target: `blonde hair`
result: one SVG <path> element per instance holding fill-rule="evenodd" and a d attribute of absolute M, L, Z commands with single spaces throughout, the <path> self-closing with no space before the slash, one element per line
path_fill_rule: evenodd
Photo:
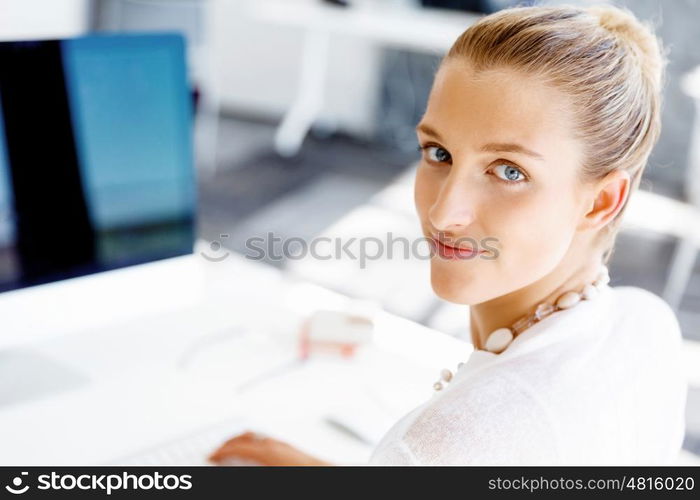
<path fill-rule="evenodd" d="M 617 169 L 626 169 L 631 176 L 630 196 L 638 186 L 650 153 L 660 134 L 661 92 L 666 61 L 661 45 L 651 27 L 641 22 L 627 10 L 608 6 L 582 8 L 570 6 L 542 6 L 505 9 L 483 18 L 467 29 L 452 46 L 445 59 L 466 58 L 476 71 L 504 67 L 512 68 L 539 76 L 569 96 L 573 106 L 577 136 L 583 140 L 585 156 L 581 171 L 583 180 L 596 180 Z M 601 230 L 596 242 L 603 250 L 603 262 L 607 263 L 611 257 L 622 216 L 627 206 L 628 197 L 620 212 Z"/>

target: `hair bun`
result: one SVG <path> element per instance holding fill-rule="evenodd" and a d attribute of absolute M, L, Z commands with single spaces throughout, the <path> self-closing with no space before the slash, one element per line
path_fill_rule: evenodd
<path fill-rule="evenodd" d="M 596 6 L 586 9 L 597 18 L 600 26 L 626 41 L 628 46 L 637 53 L 644 72 L 655 84 L 660 85 L 662 80 L 665 61 L 659 41 L 650 25 L 640 22 L 632 13 L 625 9 L 609 6 Z"/>
<path fill-rule="evenodd" d="M 590 13 L 597 17 L 601 26 L 613 32 L 625 32 L 636 28 L 639 23 L 633 15 L 627 11 L 618 8 L 607 6 L 596 6 L 588 9 Z"/>

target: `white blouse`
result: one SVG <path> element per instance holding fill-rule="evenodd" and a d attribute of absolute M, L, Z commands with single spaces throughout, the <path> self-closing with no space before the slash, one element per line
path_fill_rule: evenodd
<path fill-rule="evenodd" d="M 524 331 L 500 355 L 476 349 L 446 387 L 396 423 L 382 440 L 371 457 L 370 464 L 560 465 L 669 464 L 676 460 L 684 438 L 686 386 L 680 355 L 681 335 L 677 319 L 671 308 L 660 297 L 640 288 L 606 286 L 594 300 L 581 302 L 575 307 L 555 313 Z"/>

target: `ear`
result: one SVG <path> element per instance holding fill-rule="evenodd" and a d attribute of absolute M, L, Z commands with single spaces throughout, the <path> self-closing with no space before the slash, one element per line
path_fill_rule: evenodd
<path fill-rule="evenodd" d="M 621 210 L 628 196 L 631 182 L 630 174 L 625 170 L 620 169 L 609 173 L 602 179 L 595 184 L 591 192 L 592 198 L 587 212 L 579 227 L 582 229 L 598 229 L 603 227 L 615 217 Z"/>

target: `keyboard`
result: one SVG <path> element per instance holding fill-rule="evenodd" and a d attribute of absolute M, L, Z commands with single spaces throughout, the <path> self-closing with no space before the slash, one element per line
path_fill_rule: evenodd
<path fill-rule="evenodd" d="M 105 465 L 142 465 L 149 466 L 168 465 L 214 465 L 207 461 L 208 456 L 227 440 L 247 429 L 243 418 L 228 420 L 219 424 L 213 425 L 164 443 L 141 451 L 134 454 L 112 462 Z"/>

